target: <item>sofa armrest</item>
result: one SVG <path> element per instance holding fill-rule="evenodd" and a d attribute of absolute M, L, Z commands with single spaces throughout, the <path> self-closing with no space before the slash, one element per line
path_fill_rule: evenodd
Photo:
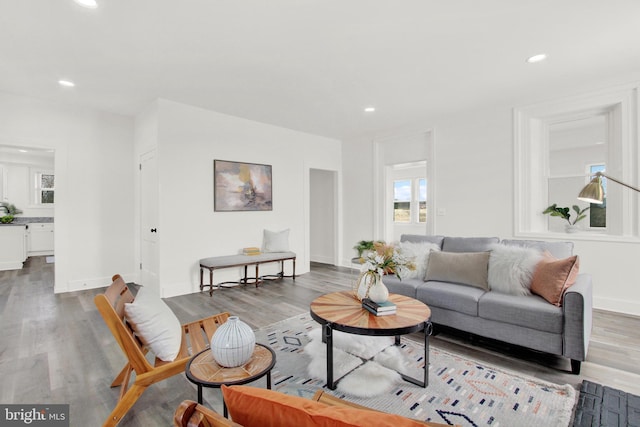
<path fill-rule="evenodd" d="M 566 357 L 576 361 L 585 361 L 590 340 L 592 325 L 592 306 L 593 308 L 592 283 L 591 276 L 583 273 L 577 276 L 576 283 L 567 290 L 563 298 L 564 325 L 563 344 L 563 355 Z"/>

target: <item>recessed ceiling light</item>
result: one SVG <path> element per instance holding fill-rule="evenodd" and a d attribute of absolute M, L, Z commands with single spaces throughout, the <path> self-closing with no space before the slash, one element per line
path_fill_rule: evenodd
<path fill-rule="evenodd" d="M 58 81 L 59 85 L 66 87 L 74 87 L 75 85 L 76 84 L 71 81 L 67 80 L 60 80 Z"/>
<path fill-rule="evenodd" d="M 546 59 L 548 55 L 544 54 L 538 54 L 527 58 L 526 62 L 527 61 L 529 63 L 534 63 L 542 61 Z"/>
<path fill-rule="evenodd" d="M 76 3 L 84 7 L 94 9 L 98 7 L 96 0 L 74 0 Z"/>
<path fill-rule="evenodd" d="M 26 153 L 29 151 L 22 149 L 17 150 L 22 153 Z"/>
<path fill-rule="evenodd" d="M 368 107 L 365 107 L 364 110 L 366 112 L 374 112 L 376 110 L 375 107 L 371 107 L 372 106 Z"/>

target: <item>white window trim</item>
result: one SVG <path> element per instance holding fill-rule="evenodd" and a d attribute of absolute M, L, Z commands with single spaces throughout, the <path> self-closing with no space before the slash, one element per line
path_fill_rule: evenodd
<path fill-rule="evenodd" d="M 640 176 L 637 165 L 640 165 L 639 151 L 637 145 L 639 116 L 638 107 L 638 84 L 632 84 L 594 93 L 514 109 L 514 235 L 520 237 L 529 237 L 566 238 L 566 234 L 547 232 L 546 217 L 541 213 L 548 200 L 546 181 L 549 175 L 548 153 L 549 149 L 549 126 L 555 123 L 606 114 L 608 126 L 609 158 L 614 160 L 607 164 L 609 174 L 632 185 L 637 184 Z M 607 188 L 612 197 L 615 191 L 621 206 L 608 210 L 608 223 L 620 225 L 616 230 L 611 227 L 606 231 L 579 233 L 572 234 L 571 238 L 579 240 L 640 241 L 637 222 L 638 212 L 638 194 L 618 185 Z"/>
<path fill-rule="evenodd" d="M 31 198 L 33 205 L 32 207 L 50 208 L 55 205 L 55 195 L 54 196 L 54 203 L 42 203 L 41 196 L 41 191 L 46 188 L 41 187 L 40 179 L 41 175 L 55 175 L 54 171 L 49 169 L 35 168 L 30 168 L 30 174 L 32 182 L 31 191 Z M 55 194 L 55 184 L 53 190 Z"/>

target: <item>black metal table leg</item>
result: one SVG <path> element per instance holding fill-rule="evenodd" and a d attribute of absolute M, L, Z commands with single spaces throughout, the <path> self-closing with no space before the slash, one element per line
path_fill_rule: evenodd
<path fill-rule="evenodd" d="M 203 404 L 202 386 L 200 385 L 198 385 L 197 388 L 197 400 L 199 404 Z"/>
<path fill-rule="evenodd" d="M 423 377 L 422 381 L 401 373 L 400 374 L 404 380 L 420 387 L 426 388 L 428 385 L 429 356 L 429 337 L 432 333 L 433 329 L 431 321 L 424 322 L 423 332 L 424 330 L 424 363 L 425 361 Z M 400 337 L 396 336 L 397 345 Z"/>
<path fill-rule="evenodd" d="M 333 379 L 333 355 L 332 332 L 332 328 L 331 323 L 326 323 L 323 327 L 323 339 L 326 343 L 327 372 L 327 387 L 332 390 L 336 390 L 336 385 Z"/>

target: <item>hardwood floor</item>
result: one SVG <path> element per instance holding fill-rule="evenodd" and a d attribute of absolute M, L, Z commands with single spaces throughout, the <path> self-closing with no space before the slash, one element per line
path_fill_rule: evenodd
<path fill-rule="evenodd" d="M 124 357 L 94 306 L 93 298 L 101 289 L 53 295 L 53 264 L 47 264 L 44 257 L 31 257 L 22 270 L 0 272 L 0 316 L 2 327 L 0 342 L 0 377 L 2 381 L 0 403 L 69 403 L 71 407 L 71 425 L 95 426 L 101 424 L 115 405 L 120 390 L 108 387 L 124 363 Z M 568 374 L 569 362 L 564 359 L 478 339 L 472 341 L 464 334 L 453 331 L 443 331 L 431 339 L 432 344 L 493 366 L 558 383 L 569 383 L 578 388 L 584 378 L 640 395 L 640 318 L 596 310 L 588 360 L 583 363 L 581 376 Z M 229 311 L 256 329 L 306 311 L 311 301 L 321 294 L 349 288 L 357 275 L 353 269 L 314 264 L 311 272 L 297 277 L 295 283 L 290 279 L 267 283 L 259 288 L 248 286 L 215 291 L 212 298 L 206 292 L 165 299 L 182 323 L 222 311 Z M 196 388 L 182 375 L 177 375 L 148 389 L 121 423 L 120 426 L 140 426 L 171 425 L 172 412 L 182 400 L 196 398 Z M 207 405 L 221 412 L 221 403 L 218 390 L 207 390 L 204 397 Z"/>

